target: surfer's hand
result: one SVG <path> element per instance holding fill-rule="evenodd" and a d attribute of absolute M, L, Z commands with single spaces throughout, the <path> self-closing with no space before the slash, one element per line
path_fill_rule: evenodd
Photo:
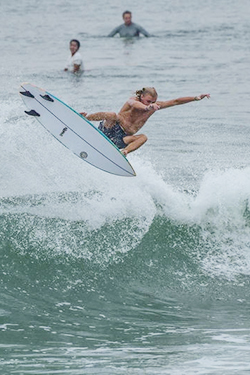
<path fill-rule="evenodd" d="M 80 112 L 80 116 L 81 114 L 84 118 L 85 116 L 86 118 L 87 114 L 86 112 Z"/>
<path fill-rule="evenodd" d="M 210 98 L 210 94 L 202 94 L 199 96 L 197 96 L 193 99 L 196 101 L 202 100 L 203 98 L 207 97 L 209 99 Z"/>
<path fill-rule="evenodd" d="M 160 109 L 160 106 L 159 105 L 155 103 L 152 103 L 146 107 L 147 112 L 148 111 L 153 110 L 155 111 Z"/>

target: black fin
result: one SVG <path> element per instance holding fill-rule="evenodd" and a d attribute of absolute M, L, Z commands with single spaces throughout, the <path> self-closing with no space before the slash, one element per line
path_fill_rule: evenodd
<path fill-rule="evenodd" d="M 20 92 L 20 94 L 21 94 L 28 97 L 33 98 L 34 98 L 34 94 L 33 96 L 29 91 L 23 91 L 25 92 Z"/>
<path fill-rule="evenodd" d="M 34 110 L 30 110 L 29 112 L 27 111 L 23 111 L 27 114 L 33 116 L 40 117 L 40 114 L 38 113 Z"/>
<path fill-rule="evenodd" d="M 47 94 L 43 95 L 40 95 L 43 99 L 47 101 L 54 102 L 54 99 L 53 99 Z"/>

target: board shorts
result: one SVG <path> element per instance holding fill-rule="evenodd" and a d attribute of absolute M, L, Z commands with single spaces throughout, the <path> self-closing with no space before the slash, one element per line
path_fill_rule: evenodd
<path fill-rule="evenodd" d="M 103 121 L 101 121 L 98 127 L 98 129 L 102 131 L 119 149 L 122 149 L 126 147 L 127 145 L 123 140 L 123 138 L 127 136 L 127 135 L 117 121 L 116 124 L 110 128 L 106 128 L 103 123 Z"/>

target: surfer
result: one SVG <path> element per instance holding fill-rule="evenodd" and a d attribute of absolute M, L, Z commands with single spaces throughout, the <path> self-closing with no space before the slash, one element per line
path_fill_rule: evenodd
<path fill-rule="evenodd" d="M 108 37 L 112 37 L 118 34 L 122 37 L 136 37 L 140 36 L 140 33 L 144 35 L 145 37 L 149 37 L 150 36 L 148 32 L 143 28 L 141 26 L 136 24 L 132 22 L 132 14 L 131 12 L 127 10 L 128 11 L 123 12 L 122 18 L 123 16 L 124 23 L 112 30 L 108 36 Z"/>
<path fill-rule="evenodd" d="M 80 114 L 90 121 L 101 121 L 98 128 L 120 149 L 125 156 L 129 153 L 136 150 L 144 144 L 148 140 L 145 134 L 136 134 L 144 125 L 149 118 L 158 110 L 195 101 L 199 101 L 206 97 L 209 98 L 211 94 L 202 94 L 198 96 L 184 97 L 179 98 L 166 101 L 157 101 L 158 95 L 154 87 L 147 87 L 140 90 L 136 91 L 135 96 L 131 97 L 122 107 L 118 114 L 111 112 L 99 112 L 88 115 L 86 112 L 81 112 Z"/>
<path fill-rule="evenodd" d="M 74 39 L 73 38 L 70 42 L 70 51 L 71 53 L 67 61 L 64 71 L 69 71 L 74 73 L 79 72 L 82 68 L 83 70 L 83 64 L 82 57 L 79 51 L 80 47 L 80 43 L 78 40 Z"/>

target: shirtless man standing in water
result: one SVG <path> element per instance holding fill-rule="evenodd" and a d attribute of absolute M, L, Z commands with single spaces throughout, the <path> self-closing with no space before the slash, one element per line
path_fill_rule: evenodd
<path fill-rule="evenodd" d="M 147 87 L 140 90 L 136 91 L 136 95 L 128 100 L 117 114 L 113 112 L 99 112 L 88 115 L 84 111 L 80 114 L 90 121 L 101 121 L 98 128 L 118 147 L 125 156 L 129 153 L 136 150 L 144 144 L 148 140 L 145 134 L 136 134 L 143 126 L 152 114 L 158 110 L 195 101 L 199 101 L 206 97 L 209 98 L 211 94 L 202 94 L 198 96 L 190 97 L 184 97 L 166 101 L 157 101 L 158 96 L 156 90 L 151 87 Z"/>

